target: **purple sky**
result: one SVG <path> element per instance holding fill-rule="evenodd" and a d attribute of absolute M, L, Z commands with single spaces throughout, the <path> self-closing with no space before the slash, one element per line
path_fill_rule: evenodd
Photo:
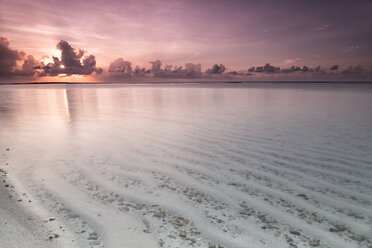
<path fill-rule="evenodd" d="M 95 56 L 98 66 L 106 69 L 112 61 L 121 57 L 135 65 L 148 68 L 152 66 L 147 62 L 159 59 L 165 64 L 182 65 L 186 62 L 201 63 L 203 71 L 216 63 L 223 64 L 230 70 L 240 70 L 269 63 L 282 68 L 294 65 L 314 67 L 328 67 L 336 64 L 342 67 L 361 65 L 368 70 L 372 70 L 372 0 L 336 1 L 307 1 L 303 0 L 283 1 L 247 1 L 189 0 L 167 1 L 163 0 L 127 1 L 108 0 L 104 1 L 93 0 L 89 1 L 0 0 L 0 35 L 8 39 L 11 48 L 33 55 L 36 59 L 51 63 L 51 56 L 61 56 L 55 46 L 61 40 L 65 40 L 74 48 L 82 48 Z"/>

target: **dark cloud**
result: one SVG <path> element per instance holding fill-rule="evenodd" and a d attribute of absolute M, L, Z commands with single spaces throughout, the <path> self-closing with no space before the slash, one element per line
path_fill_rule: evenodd
<path fill-rule="evenodd" d="M 35 70 L 32 68 L 39 66 L 40 66 L 40 61 L 36 60 L 32 55 L 28 55 L 26 59 L 24 61 L 22 66 L 22 70 L 17 72 L 19 73 L 18 74 L 25 76 L 32 76 L 36 74 Z"/>
<path fill-rule="evenodd" d="M 10 43 L 8 39 L 4 37 L 0 37 L 0 76 L 4 76 L 8 77 L 15 76 L 34 76 L 36 73 L 33 67 L 41 65 L 39 61 L 38 61 L 31 55 L 26 56 L 26 55 L 23 51 L 19 52 L 10 48 Z M 21 63 L 22 60 L 23 62 L 21 69 L 17 69 L 17 65 L 19 61 Z"/>
<path fill-rule="evenodd" d="M 108 70 L 109 72 L 114 74 L 115 76 L 122 77 L 126 77 L 128 78 L 134 76 L 131 74 L 136 74 L 137 78 L 138 77 L 141 71 L 141 69 L 136 67 L 134 71 L 133 71 L 132 67 L 132 63 L 128 61 L 126 61 L 122 58 L 119 58 L 114 61 L 110 63 Z"/>
<path fill-rule="evenodd" d="M 319 79 L 324 80 L 342 80 L 346 79 L 351 80 L 368 80 L 372 75 L 368 75 L 368 71 L 360 65 L 354 66 L 350 66 L 342 70 L 338 65 L 333 65 L 329 67 L 323 68 L 319 66 L 313 68 L 305 65 L 301 67 L 299 66 L 292 66 L 289 68 L 280 68 L 267 64 L 263 66 L 251 67 L 247 70 L 237 73 L 229 72 L 230 75 L 237 75 L 235 76 L 244 75 L 257 75 L 255 76 L 263 75 L 260 77 L 267 77 L 274 78 L 271 76 L 275 75 L 275 78 L 279 79 L 288 80 L 315 80 Z"/>
<path fill-rule="evenodd" d="M 164 77 L 164 74 L 162 69 L 161 68 L 162 63 L 161 62 L 158 58 L 157 60 L 148 62 L 151 64 L 151 71 L 154 77 Z"/>
<path fill-rule="evenodd" d="M 201 65 L 200 63 L 196 64 L 191 63 L 187 63 L 185 64 L 185 68 L 184 72 L 186 73 L 187 77 L 197 77 L 201 76 L 202 72 L 201 74 Z"/>
<path fill-rule="evenodd" d="M 274 66 L 269 63 L 268 63 L 263 66 L 251 67 L 247 70 L 244 72 L 249 73 L 259 73 L 272 74 L 276 74 L 303 73 L 315 73 L 322 74 L 326 73 L 326 70 L 321 68 L 320 66 L 313 68 L 310 67 L 305 65 L 301 67 L 299 66 L 292 66 L 288 68 L 282 68 Z M 243 73 L 238 73 L 241 74 Z"/>
<path fill-rule="evenodd" d="M 341 72 L 344 74 L 353 75 L 359 75 L 364 73 L 365 71 L 365 69 L 360 65 L 356 65 L 358 66 L 350 66 Z"/>
<path fill-rule="evenodd" d="M 144 77 L 146 73 L 148 73 L 151 71 L 147 70 L 145 69 L 147 68 L 141 68 L 137 65 L 134 70 L 133 73 L 134 77 Z"/>
<path fill-rule="evenodd" d="M 81 63 L 80 61 L 84 54 L 84 50 L 80 49 L 76 49 L 72 48 L 70 44 L 67 42 L 63 40 L 61 40 L 57 45 L 57 49 L 61 50 L 61 60 L 62 64 L 66 67 L 81 67 Z"/>
<path fill-rule="evenodd" d="M 157 61 L 149 62 L 152 66 L 150 71 L 152 72 L 153 77 L 166 78 L 200 78 L 202 75 L 201 68 L 201 64 L 185 63 L 184 67 L 180 66 L 165 65 L 164 69 L 160 68 L 162 64 L 160 60 L 155 60 Z"/>
<path fill-rule="evenodd" d="M 320 71 L 320 67 L 319 66 L 314 69 L 309 67 L 305 65 L 302 67 L 296 66 L 292 66 L 289 68 L 280 69 L 279 73 L 280 72 L 285 73 L 302 72 L 314 72 L 318 71 L 318 72 Z"/>
<path fill-rule="evenodd" d="M 149 62 L 152 66 L 151 71 L 153 72 L 157 72 L 161 70 L 161 66 L 162 64 L 160 60 L 158 59 L 155 61 Z"/>
<path fill-rule="evenodd" d="M 221 74 L 225 72 L 226 68 L 223 64 L 217 65 L 219 64 L 214 64 L 212 67 L 212 68 L 206 70 L 206 73 L 209 74 Z"/>
<path fill-rule="evenodd" d="M 201 64 L 186 63 L 182 66 L 175 66 L 168 64 L 163 65 L 159 59 L 149 62 L 152 65 L 150 69 L 143 68 L 138 66 L 134 67 L 130 61 L 127 61 L 122 58 L 119 58 L 109 64 L 108 71 L 110 76 L 133 78 L 166 78 L 193 79 L 191 78 L 210 79 L 243 78 L 247 76 L 254 78 L 254 74 L 260 77 L 272 77 L 273 74 L 283 74 L 280 77 L 302 78 L 325 75 L 336 76 L 347 78 L 363 78 L 372 76 L 360 65 L 344 68 L 340 68 L 337 64 L 330 67 L 320 68 L 322 67 L 298 66 L 294 65 L 288 68 L 281 68 L 268 63 L 262 66 L 252 67 L 246 70 L 238 71 L 227 71 L 227 68 L 222 64 L 215 64 L 203 73 L 201 70 Z M 67 41 L 61 40 L 56 46 L 61 52 L 61 57 L 52 57 L 53 62 L 46 64 L 36 59 L 31 55 L 26 55 L 24 52 L 11 49 L 9 40 L 4 37 L 0 37 L 0 76 L 57 76 L 61 74 L 70 75 L 88 75 L 93 73 L 100 74 L 104 71 L 96 66 L 96 59 L 94 55 L 88 55 L 86 50 L 73 48 Z"/>
<path fill-rule="evenodd" d="M 327 75 L 342 75 L 349 74 L 362 76 L 364 69 L 360 66 L 351 66 L 342 71 L 339 69 L 338 65 L 326 68 L 321 68 L 320 66 L 312 67 L 306 65 L 300 66 L 296 66 L 294 65 L 288 68 L 281 68 L 268 63 L 262 66 L 251 67 L 247 70 L 235 71 L 227 71 L 226 67 L 222 64 L 215 64 L 203 73 L 201 70 L 201 64 L 185 63 L 184 66 L 163 65 L 159 59 L 149 62 L 151 65 L 151 69 L 141 68 L 137 65 L 133 71 L 132 67 L 132 63 L 119 58 L 110 64 L 109 71 L 112 76 L 124 76 L 130 78 L 159 78 L 190 79 L 194 78 L 203 79 L 215 79 L 252 78 L 256 75 L 259 77 L 270 77 L 274 75 L 278 75 L 277 78 L 288 78 L 292 79 L 299 78 L 306 78 L 306 80 L 313 78 L 323 78 Z"/>
<path fill-rule="evenodd" d="M 150 61 L 151 69 L 141 68 L 137 65 L 133 71 L 132 68 L 132 63 L 128 61 L 125 61 L 121 58 L 120 58 L 110 63 L 109 70 L 110 75 L 115 76 L 129 77 L 138 78 L 146 77 L 161 78 L 198 78 L 202 77 L 201 64 L 185 63 L 184 67 L 180 66 L 166 65 L 162 68 L 162 62 L 158 59 L 154 61 Z"/>
<path fill-rule="evenodd" d="M 126 61 L 122 58 L 118 58 L 109 65 L 109 72 L 119 72 L 127 74 L 131 74 L 132 72 L 132 66 L 131 68 L 132 63 L 128 61 Z"/>
<path fill-rule="evenodd" d="M 7 76 L 11 75 L 15 73 L 15 68 L 17 65 L 17 61 L 22 59 L 21 58 L 22 53 L 21 55 L 17 50 L 12 50 L 10 47 L 10 43 L 7 38 L 3 37 L 0 37 L 0 75 L 3 76 Z"/>
<path fill-rule="evenodd" d="M 280 72 L 280 67 L 275 67 L 271 65 L 268 63 L 263 66 L 260 66 L 255 68 L 255 72 L 264 73 L 276 73 Z"/>
<path fill-rule="evenodd" d="M 67 41 L 61 40 L 57 45 L 57 49 L 61 50 L 61 59 L 53 56 L 53 63 L 48 63 L 47 65 L 43 65 L 34 67 L 34 69 L 41 69 L 39 76 L 56 76 L 60 74 L 73 75 L 88 75 L 94 72 L 100 74 L 104 71 L 100 68 L 96 68 L 96 61 L 94 55 L 84 56 L 86 53 L 86 51 L 82 49 L 74 49 Z"/>
<path fill-rule="evenodd" d="M 250 70 L 247 71 L 243 70 L 239 71 L 235 71 L 227 72 L 224 73 L 230 76 L 251 76 L 254 74 L 248 71 Z"/>

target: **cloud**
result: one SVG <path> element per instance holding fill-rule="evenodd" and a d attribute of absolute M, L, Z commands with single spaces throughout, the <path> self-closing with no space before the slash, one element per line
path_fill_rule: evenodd
<path fill-rule="evenodd" d="M 283 80 L 294 80 L 298 79 L 311 80 L 322 79 L 326 80 L 332 78 L 342 79 L 342 75 L 346 76 L 346 74 L 357 76 L 361 79 L 366 74 L 361 66 L 351 66 L 342 71 L 340 70 L 337 64 L 327 68 L 321 68 L 320 66 L 312 67 L 306 65 L 300 66 L 293 65 L 287 68 L 283 68 L 267 63 L 263 66 L 251 67 L 247 70 L 233 71 L 227 71 L 226 67 L 222 64 L 215 64 L 203 73 L 201 70 L 201 64 L 185 63 L 185 66 L 175 66 L 168 64 L 163 65 L 162 61 L 158 59 L 149 62 L 151 66 L 151 69 L 141 68 L 137 65 L 133 71 L 132 67 L 132 63 L 121 58 L 111 62 L 108 71 L 111 77 L 123 77 L 135 79 L 135 78 L 150 79 L 158 78 L 169 79 L 212 79 L 217 80 L 224 79 L 228 80 L 232 79 L 241 80 L 264 78 L 275 78 Z"/>
<path fill-rule="evenodd" d="M 180 66 L 174 66 L 168 64 L 162 67 L 162 62 L 158 59 L 148 62 L 152 65 L 150 69 L 142 68 L 137 65 L 133 71 L 132 67 L 132 63 L 130 61 L 126 61 L 122 58 L 119 58 L 114 61 L 110 63 L 108 72 L 110 77 L 140 78 L 195 78 L 200 78 L 204 75 L 201 71 L 201 64 L 185 63 L 184 67 Z"/>
<path fill-rule="evenodd" d="M 8 39 L 4 37 L 0 37 L 0 75 L 3 76 L 7 76 L 11 75 L 15 73 L 15 68 L 17 65 L 17 60 L 21 60 L 22 54 L 20 53 L 16 50 L 12 50 L 10 47 L 10 43 Z"/>
<path fill-rule="evenodd" d="M 364 73 L 365 71 L 365 69 L 360 65 L 356 65 L 358 66 L 350 66 L 341 72 L 344 74 L 353 75 L 359 75 Z"/>
<path fill-rule="evenodd" d="M 158 59 L 155 61 L 149 62 L 152 66 L 151 70 L 152 72 L 156 72 L 161 70 L 161 64 L 162 64 L 160 60 Z"/>
<path fill-rule="evenodd" d="M 212 67 L 212 68 L 206 70 L 206 73 L 209 74 L 221 74 L 225 72 L 226 68 L 223 64 L 217 65 L 219 64 L 214 64 Z"/>
<path fill-rule="evenodd" d="M 329 29 L 330 27 L 330 25 L 328 24 L 323 24 L 325 25 L 318 26 L 314 29 L 318 31 L 323 31 Z"/>
<path fill-rule="evenodd" d="M 131 68 L 132 63 L 128 61 L 126 61 L 122 58 L 119 58 L 114 61 L 110 63 L 109 68 L 109 72 L 119 72 L 127 74 L 130 74 L 132 71 L 132 66 Z"/>
<path fill-rule="evenodd" d="M 150 62 L 149 62 L 152 66 L 150 72 L 151 72 L 153 77 L 162 78 L 200 78 L 202 75 L 201 68 L 201 64 L 185 63 L 184 67 L 181 66 L 165 65 L 164 69 L 160 68 L 162 64 L 161 61 L 157 59 L 157 60 Z"/>
<path fill-rule="evenodd" d="M 82 49 L 75 49 L 66 41 L 62 40 L 56 44 L 57 49 L 61 50 L 61 58 L 53 57 L 53 63 L 49 63 L 46 65 L 35 66 L 34 69 L 42 69 L 39 73 L 40 76 L 56 76 L 60 74 L 73 75 L 88 75 L 94 72 L 100 74 L 104 71 L 100 68 L 96 68 L 96 61 L 94 55 L 84 56 L 86 53 L 86 51 Z"/>
<path fill-rule="evenodd" d="M 0 76 L 12 77 L 13 76 L 34 76 L 36 73 L 33 67 L 41 65 L 39 61 L 38 61 L 31 55 L 25 56 L 27 55 L 23 51 L 19 52 L 10 48 L 10 43 L 8 39 L 4 37 L 0 37 Z M 23 60 L 22 68 L 17 68 L 18 62 Z"/>
<path fill-rule="evenodd" d="M 337 65 L 329 66 L 331 67 L 321 68 L 320 66 L 314 67 L 307 66 L 305 65 L 301 67 L 297 66 L 292 66 L 289 68 L 280 68 L 267 64 L 263 66 L 251 67 L 247 70 L 238 72 L 228 72 L 229 75 L 238 76 L 249 75 L 251 79 L 255 79 L 282 80 L 323 80 L 325 81 L 330 80 L 334 81 L 337 80 L 341 81 L 348 80 L 363 81 L 370 80 L 372 76 L 372 70 L 371 73 L 360 65 L 354 66 L 350 66 L 342 69 Z"/>
<path fill-rule="evenodd" d="M 144 78 L 142 77 L 153 78 L 201 78 L 203 74 L 202 75 L 201 68 L 201 64 L 185 63 L 184 67 L 182 66 L 175 66 L 167 64 L 162 69 L 162 62 L 158 59 L 149 62 L 151 65 L 151 69 L 141 68 L 137 65 L 133 71 L 132 67 L 132 63 L 128 61 L 123 60 L 122 58 L 118 58 L 109 65 L 109 70 L 110 76 L 119 77 Z"/>
<path fill-rule="evenodd" d="M 296 66 L 292 66 L 289 68 L 280 69 L 279 73 L 280 72 L 285 73 L 304 72 L 318 72 L 320 71 L 320 67 L 319 66 L 314 69 L 311 68 L 305 65 L 302 67 Z"/>
<path fill-rule="evenodd" d="M 26 59 L 24 61 L 22 66 L 22 70 L 17 72 L 19 73 L 17 74 L 24 76 L 32 76 L 36 74 L 35 70 L 32 68 L 39 66 L 40 66 L 40 61 L 36 60 L 32 55 L 28 55 Z"/>
<path fill-rule="evenodd" d="M 158 58 L 157 60 L 148 62 L 152 65 L 151 69 L 151 73 L 152 72 L 154 77 L 160 77 L 165 76 L 161 74 L 164 74 L 162 69 L 161 68 L 162 63 L 161 62 Z"/>
<path fill-rule="evenodd" d="M 58 43 L 57 44 L 57 49 L 61 50 L 61 60 L 62 64 L 66 67 L 81 67 L 81 63 L 80 60 L 84 54 L 84 50 L 80 49 L 77 50 L 71 47 L 71 45 L 67 42 L 63 40 L 62 40 Z"/>
<path fill-rule="evenodd" d="M 268 73 L 276 73 L 280 72 L 280 67 L 275 67 L 271 65 L 269 64 L 271 63 L 268 63 L 263 66 L 253 67 L 252 66 L 249 70 L 249 72 Z"/>
<path fill-rule="evenodd" d="M 301 60 L 299 59 L 301 58 L 296 58 L 292 59 L 288 59 L 284 60 L 284 62 L 282 63 L 289 65 L 293 64 Z"/>
<path fill-rule="evenodd" d="M 262 74 L 290 74 L 309 73 L 325 74 L 326 70 L 321 68 L 320 66 L 313 68 L 305 65 L 301 67 L 300 66 L 296 66 L 294 65 L 288 68 L 282 68 L 275 66 L 274 66 L 269 63 L 268 63 L 263 66 L 251 67 L 249 69 L 237 74 L 242 75 L 251 73 Z"/>
<path fill-rule="evenodd" d="M 133 71 L 132 67 L 132 63 L 128 61 L 126 61 L 122 58 L 119 58 L 114 61 L 110 63 L 108 70 L 110 74 L 110 76 L 120 77 L 124 77 L 129 78 L 133 76 L 136 77 L 141 77 L 145 74 L 145 70 L 143 67 L 143 70 L 137 66 Z"/>
<path fill-rule="evenodd" d="M 363 48 L 367 47 L 364 45 L 353 45 L 349 47 L 350 50 L 354 50 Z"/>
<path fill-rule="evenodd" d="M 201 76 L 202 72 L 201 74 L 201 65 L 200 63 L 196 64 L 190 63 L 185 63 L 185 72 L 188 77 L 197 77 Z"/>
<path fill-rule="evenodd" d="M 118 58 L 109 64 L 108 69 L 108 73 L 104 76 L 148 79 L 152 78 L 187 79 L 242 79 L 258 77 L 256 78 L 304 78 L 308 79 L 322 77 L 345 78 L 365 79 L 372 76 L 369 72 L 359 65 L 346 67 L 340 67 L 336 64 L 329 67 L 319 67 L 301 66 L 291 65 L 295 62 L 301 60 L 298 58 L 284 60 L 284 63 L 289 64 L 287 68 L 281 68 L 268 63 L 262 66 L 252 67 L 246 70 L 236 71 L 229 70 L 222 64 L 215 64 L 204 72 L 201 71 L 202 64 L 186 63 L 182 66 L 174 66 L 170 64 L 164 64 L 158 59 L 149 62 L 152 68 L 148 69 L 134 65 L 129 61 L 127 61 L 122 58 Z M 46 64 L 38 60 L 33 56 L 11 48 L 9 40 L 4 37 L 0 37 L 0 77 L 28 76 L 32 77 L 39 76 L 78 75 L 100 74 L 104 71 L 96 66 L 96 59 L 94 55 L 89 55 L 86 50 L 73 48 L 67 41 L 62 40 L 58 42 L 56 47 L 61 51 L 61 57 L 51 57 L 53 62 Z M 46 59 L 44 55 L 42 59 Z"/>

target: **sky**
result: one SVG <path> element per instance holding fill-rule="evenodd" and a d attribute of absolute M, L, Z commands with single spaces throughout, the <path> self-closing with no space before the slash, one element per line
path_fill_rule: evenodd
<path fill-rule="evenodd" d="M 63 77 L 77 78 L 81 76 L 85 79 L 97 77 L 107 81 L 111 74 L 116 77 L 132 77 L 136 66 L 152 71 L 140 73 L 137 69 L 136 77 L 150 75 L 160 77 L 190 77 L 190 69 L 193 77 L 202 77 L 209 68 L 209 74 L 232 75 L 243 74 L 248 77 L 260 73 L 255 70 L 248 72 L 248 68 L 262 66 L 268 63 L 276 67 L 286 68 L 306 66 L 314 72 L 319 65 L 323 74 L 358 74 L 369 75 L 372 68 L 372 0 L 337 1 L 329 0 L 320 1 L 290 0 L 277 1 L 271 0 L 264 1 L 236 0 L 225 1 L 215 0 L 136 0 L 99 0 L 82 1 L 26 0 L 0 0 L 0 52 L 0 64 L 4 69 L 0 69 L 1 76 L 48 77 Z M 10 51 L 18 51 L 17 65 L 9 67 L 9 60 L 12 56 Z M 223 71 L 212 68 L 215 64 L 225 66 Z M 109 73 L 110 64 L 115 61 L 117 66 Z M 166 64 L 173 74 L 164 72 Z M 162 62 L 159 69 L 154 62 Z M 200 62 L 200 73 L 194 73 L 198 68 Z M 329 70 L 336 65 L 338 70 Z M 61 49 L 61 44 L 65 45 L 66 50 Z M 25 59 L 27 70 L 23 70 Z M 90 56 L 85 65 L 83 60 Z M 176 66 L 183 66 L 178 72 Z M 187 69 L 185 63 L 191 63 Z M 65 53 L 64 60 L 61 53 Z M 58 58 L 57 63 L 53 56 Z M 45 69 L 48 63 L 52 64 Z"/>

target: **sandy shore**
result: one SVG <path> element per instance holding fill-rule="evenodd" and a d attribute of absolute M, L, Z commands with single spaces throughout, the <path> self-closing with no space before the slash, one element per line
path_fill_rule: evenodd
<path fill-rule="evenodd" d="M 1 221 L 0 228 L 1 246 L 10 248 L 27 247 L 62 247 L 54 240 L 49 240 L 50 233 L 44 226 L 44 221 L 37 217 L 27 210 L 12 191 L 11 185 L 9 185 L 5 175 L 3 173 L 1 180 L 2 184 L 0 188 L 0 219 Z"/>
<path fill-rule="evenodd" d="M 55 220 L 46 220 L 40 215 L 35 212 L 34 203 L 26 193 L 21 193 L 10 179 L 7 170 L 8 163 L 2 161 L 2 165 L 0 167 L 0 178 L 1 182 L 0 187 L 0 246 L 9 248 L 30 247 L 28 248 L 59 247 L 65 247 L 67 234 L 65 238 L 60 238 L 55 230 L 59 229 L 60 232 L 66 232 L 65 227 L 61 226 L 59 222 L 51 223 Z M 68 242 L 74 242 L 71 238 Z M 3 154 L 4 157 L 7 154 Z"/>

